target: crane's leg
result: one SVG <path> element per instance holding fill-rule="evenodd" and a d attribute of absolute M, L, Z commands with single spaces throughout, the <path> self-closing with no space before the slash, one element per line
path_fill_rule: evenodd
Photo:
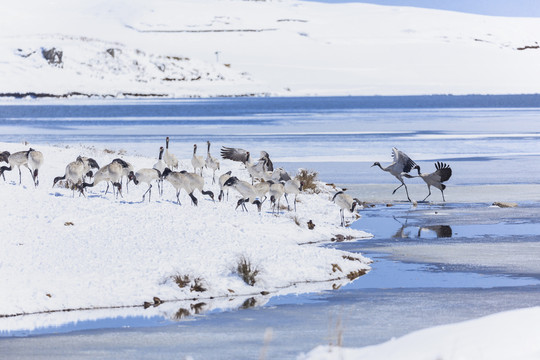
<path fill-rule="evenodd" d="M 20 179 L 19 186 L 22 182 L 22 179 L 21 174 L 20 167 L 18 168 L 19 172 Z"/>
<path fill-rule="evenodd" d="M 443 190 L 441 190 L 443 201 L 444 203 L 445 201 L 444 194 Z"/>
<path fill-rule="evenodd" d="M 145 193 L 143 194 L 142 201 L 144 201 L 146 193 L 149 193 L 150 191 L 149 197 L 149 201 L 150 203 L 151 191 L 152 186 L 150 183 L 149 187 Z"/>
<path fill-rule="evenodd" d="M 285 192 L 284 196 L 287 202 L 288 206 L 288 211 L 290 211 L 290 206 L 288 200 L 287 195 Z"/>
<path fill-rule="evenodd" d="M 106 195 L 108 191 L 109 187 L 109 183 L 107 181 L 107 186 L 105 194 Z M 114 192 L 114 189 L 113 190 Z"/>
<path fill-rule="evenodd" d="M 394 193 L 400 188 L 405 185 L 403 181 L 402 184 L 395 189 L 393 190 L 392 194 L 396 194 Z"/>
<path fill-rule="evenodd" d="M 123 197 L 121 189 L 121 182 L 119 183 L 113 183 L 113 191 L 115 186 L 117 187 L 117 191 L 116 196 L 118 199 L 118 194 L 120 194 L 120 197 L 123 198 Z"/>
<path fill-rule="evenodd" d="M 196 206 L 198 205 L 198 201 L 196 197 L 192 194 L 194 193 L 190 193 L 189 195 L 192 201 L 192 204 Z"/>
<path fill-rule="evenodd" d="M 428 184 L 428 189 L 429 193 L 428 194 L 423 200 L 424 202 L 431 194 L 430 186 Z"/>
<path fill-rule="evenodd" d="M 294 204 L 294 209 L 296 213 L 296 206 L 297 200 L 297 196 L 295 193 Z"/>
<path fill-rule="evenodd" d="M 344 227 L 344 211 L 345 210 L 341 209 L 340 210 L 341 226 Z"/>
<path fill-rule="evenodd" d="M 181 205 L 179 198 L 180 190 L 177 190 L 176 197 L 177 197 L 178 205 Z"/>
<path fill-rule="evenodd" d="M 411 199 L 410 199 L 407 187 L 404 182 L 403 184 L 404 186 L 406 191 L 407 197 L 409 202 L 411 202 Z"/>
<path fill-rule="evenodd" d="M 218 201 L 220 201 L 221 203 L 222 199 L 222 198 L 224 194 L 223 190 L 221 189 L 219 194 L 218 197 Z"/>

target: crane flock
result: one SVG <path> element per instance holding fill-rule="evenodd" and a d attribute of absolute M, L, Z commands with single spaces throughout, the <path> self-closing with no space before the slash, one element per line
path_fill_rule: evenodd
<path fill-rule="evenodd" d="M 84 196 L 86 188 L 95 186 L 104 181 L 107 185 L 105 195 L 112 183 L 114 195 L 123 197 L 122 192 L 124 177 L 127 191 L 129 182 L 133 181 L 135 185 L 143 183 L 148 186 L 142 197 L 142 203 L 148 193 L 148 201 L 151 201 L 151 191 L 154 183 L 158 184 L 158 194 L 163 197 L 164 181 L 169 182 L 175 190 L 177 203 L 181 206 L 180 197 L 181 190 L 185 191 L 191 199 L 193 205 L 198 206 L 198 200 L 195 195 L 195 190 L 215 201 L 214 193 L 206 188 L 203 173 L 204 166 L 212 171 L 212 184 L 216 183 L 216 171 L 220 171 L 220 162 L 210 154 L 211 142 L 207 141 L 207 158 L 196 154 L 197 144 L 193 145 L 193 155 L 191 160 L 193 172 L 185 170 L 175 171 L 179 166 L 179 160 L 169 150 L 170 138 L 166 137 L 165 148 L 160 147 L 158 159 L 152 168 L 142 168 L 135 171 L 133 166 L 119 157 L 101 168 L 93 158 L 79 156 L 66 166 L 64 174 L 53 179 L 52 187 L 62 181 L 73 190 L 73 196 L 77 190 Z M 220 152 L 223 159 L 244 163 L 247 172 L 251 178 L 251 183 L 240 179 L 229 171 L 218 176 L 219 193 L 218 201 L 228 201 L 229 189 L 234 189 L 240 196 L 236 206 L 248 211 L 246 204 L 254 204 L 260 213 L 263 204 L 269 197 L 273 215 L 280 212 L 280 203 L 283 196 L 287 203 L 287 210 L 292 211 L 287 195 L 294 195 L 294 211 L 296 211 L 297 197 L 303 190 L 304 182 L 298 179 L 294 179 L 282 168 L 275 168 L 267 151 L 261 151 L 258 161 L 253 163 L 249 151 L 240 148 L 222 147 Z M 428 186 L 428 194 L 423 201 L 431 195 L 431 186 L 440 190 L 444 201 L 445 182 L 451 178 L 452 170 L 449 165 L 439 161 L 435 162 L 435 171 L 431 173 L 422 173 L 419 165 L 403 152 L 394 147 L 392 151 L 393 162 L 384 167 L 378 162 L 373 163 L 372 167 L 376 166 L 394 176 L 401 184 L 393 190 L 392 195 L 401 187 L 405 188 L 407 199 L 411 201 L 404 179 L 421 178 Z M 0 175 L 5 179 L 5 172 L 17 168 L 19 172 L 19 184 L 22 183 L 21 167 L 25 167 L 30 171 L 35 188 L 39 185 L 39 171 L 44 161 L 42 153 L 29 147 L 28 150 L 11 153 L 5 151 L 0 153 L 0 162 L 6 162 L 9 166 L 0 166 Z M 353 214 L 356 208 L 362 206 L 362 202 L 357 198 L 353 198 L 343 191 L 336 191 L 330 200 L 339 207 L 341 226 L 345 226 L 345 212 Z M 413 169 L 417 169 L 418 175 L 409 174 Z M 94 179 L 87 183 L 87 178 Z"/>

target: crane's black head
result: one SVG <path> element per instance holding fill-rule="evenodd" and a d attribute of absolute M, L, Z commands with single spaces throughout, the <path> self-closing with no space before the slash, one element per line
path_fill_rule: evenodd
<path fill-rule="evenodd" d="M 237 177 L 233 176 L 230 177 L 230 178 L 226 180 L 223 186 L 232 186 L 236 184 L 239 181 Z"/>
<path fill-rule="evenodd" d="M 55 177 L 53 183 L 52 187 L 53 186 L 54 187 L 57 182 L 61 180 L 64 180 L 65 179 L 65 175 L 63 176 Z"/>
<path fill-rule="evenodd" d="M 382 167 L 380 166 L 382 165 L 378 162 L 374 162 L 372 166 L 371 164 L 371 167 L 376 166 Z"/>
<path fill-rule="evenodd" d="M 205 195 L 209 196 L 212 200 L 213 201 L 215 202 L 214 195 L 212 191 L 204 191 L 204 190 L 200 192 L 204 195 Z"/>
<path fill-rule="evenodd" d="M 92 178 L 94 176 L 93 171 L 89 170 L 91 171 L 89 171 L 86 173 L 86 177 Z"/>
<path fill-rule="evenodd" d="M 5 152 L 0 153 L 0 162 L 4 162 L 8 163 L 8 159 L 10 155 L 11 154 L 7 151 L 3 151 Z"/>
<path fill-rule="evenodd" d="M 165 168 L 162 174 L 162 177 L 165 178 L 171 173 L 172 173 L 172 170 L 171 169 L 167 167 L 168 168 Z"/>
<path fill-rule="evenodd" d="M 128 175 L 128 182 L 131 181 L 132 181 L 136 184 L 134 185 L 138 185 L 139 182 L 136 177 L 133 171 L 129 171 L 131 172 Z"/>
<path fill-rule="evenodd" d="M 257 206 L 258 212 L 261 212 L 262 204 L 259 200 L 256 200 L 252 203 L 255 204 Z"/>
<path fill-rule="evenodd" d="M 99 166 L 97 162 L 92 158 L 87 158 L 87 162 L 90 167 L 90 168 L 94 168 L 99 169 Z"/>

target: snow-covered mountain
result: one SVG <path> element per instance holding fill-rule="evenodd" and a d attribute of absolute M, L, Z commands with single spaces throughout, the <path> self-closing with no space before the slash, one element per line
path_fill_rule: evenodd
<path fill-rule="evenodd" d="M 18 96 L 27 94 L 123 96 L 127 95 L 181 97 L 187 96 L 298 95 L 354 95 L 539 93 L 540 89 L 540 21 L 530 18 L 493 17 L 444 11 L 350 3 L 335 4 L 285 0 L 277 1 L 207 0 L 109 0 L 105 1 L 65 0 L 46 1 L 22 0 L 4 5 L 0 17 L 0 94 Z"/>

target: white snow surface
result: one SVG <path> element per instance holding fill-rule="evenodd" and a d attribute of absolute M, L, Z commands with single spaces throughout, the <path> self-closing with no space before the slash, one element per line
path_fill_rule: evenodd
<path fill-rule="evenodd" d="M 538 359 L 540 355 L 540 331 L 538 326 L 540 319 L 540 307 L 533 307 L 499 313 L 476 319 L 454 324 L 439 326 L 414 332 L 397 339 L 393 339 L 381 344 L 357 349 L 325 346 L 319 346 L 307 354 L 299 355 L 298 360 L 345 360 L 352 359 L 389 360 L 393 359 L 408 360 L 455 360 L 459 359 L 492 360 L 504 360 L 508 359 L 521 360 Z"/>
<path fill-rule="evenodd" d="M 147 95 L 175 97 L 258 95 L 283 96 L 337 95 L 483 94 L 538 93 L 540 88 L 538 35 L 540 24 L 537 19 L 484 16 L 447 11 L 353 3 L 322 3 L 293 0 L 257 1 L 229 0 L 128 0 L 105 0 L 88 2 L 84 0 L 20 0 L 4 5 L 0 16 L 0 93 L 42 93 L 60 96 L 75 94 L 118 97 Z M 48 63 L 42 53 L 52 48 L 62 52 L 62 63 Z"/>
<path fill-rule="evenodd" d="M 164 194 L 161 199 L 154 184 L 151 201 L 140 202 L 147 185 L 130 183 L 129 190 L 117 199 L 110 192 L 104 196 L 106 186 L 103 182 L 90 189 L 86 198 L 64 187 L 51 187 L 54 177 L 63 175 L 66 165 L 80 155 L 93 157 L 102 167 L 118 156 L 131 163 L 135 169 L 152 167 L 157 158 L 112 153 L 86 146 L 60 147 L 32 146 L 43 153 L 45 162 L 39 173 L 40 185 L 35 189 L 28 169 L 22 168 L 22 186 L 17 170 L 5 172 L 6 181 L 0 180 L 1 213 L 3 220 L 0 259 L 0 330 L 32 329 L 32 325 L 22 320 L 29 317 L 1 318 L 5 315 L 44 312 L 69 309 L 139 306 L 156 296 L 163 300 L 205 299 L 207 308 L 237 306 L 235 298 L 267 291 L 273 294 L 298 293 L 331 289 L 334 279 L 339 283 L 347 282 L 347 274 L 360 270 L 369 270 L 370 260 L 358 255 L 319 246 L 321 242 L 327 242 L 338 233 L 355 237 L 371 237 L 366 232 L 340 227 L 339 208 L 330 200 L 335 190 L 320 182 L 320 194 L 302 193 L 298 196 L 297 213 L 283 210 L 279 216 L 272 215 L 268 201 L 264 203 L 262 213 L 258 213 L 254 205 L 248 205 L 249 212 L 234 211 L 239 194 L 230 190 L 229 202 L 218 202 L 219 186 L 212 184 L 211 171 L 205 170 L 205 187 L 215 193 L 216 203 L 196 191 L 199 205 L 194 207 L 184 190 L 180 198 L 182 205 L 177 205 L 174 188 L 166 181 Z M 242 256 L 260 271 L 255 286 L 249 286 L 236 274 L 235 269 Z M 222 159 L 219 174 L 231 170 L 235 176 L 248 180 L 248 173 L 242 164 Z M 2 149 L 12 152 L 26 150 L 31 145 L 0 143 Z M 175 275 L 188 275 L 191 281 L 188 286 L 181 288 L 171 279 Z M 189 291 L 197 278 L 207 291 L 201 292 Z M 190 159 L 181 159 L 179 167 L 192 171 Z M 308 230 L 307 223 L 310 219 L 316 224 L 313 230 Z M 210 298 L 224 299 L 218 304 Z M 87 317 L 100 316 L 96 312 Z"/>

